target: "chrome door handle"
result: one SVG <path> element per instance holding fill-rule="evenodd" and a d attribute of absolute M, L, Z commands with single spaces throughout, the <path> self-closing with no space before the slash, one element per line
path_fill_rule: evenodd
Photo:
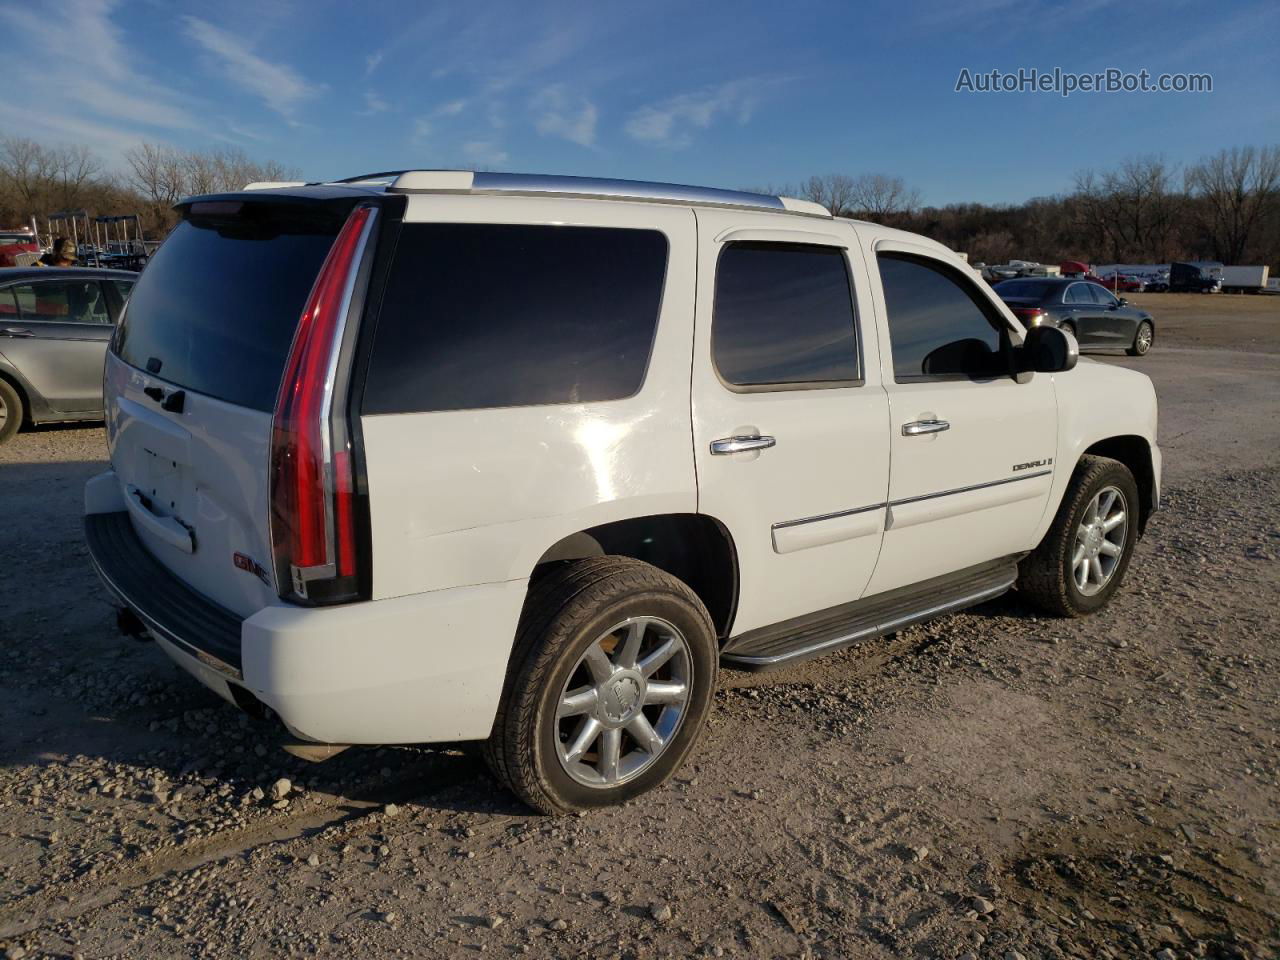
<path fill-rule="evenodd" d="M 950 429 L 949 422 L 942 420 L 922 420 L 903 424 L 902 431 L 903 436 L 915 436 L 942 432 Z"/>
<path fill-rule="evenodd" d="M 719 439 L 711 442 L 710 447 L 712 455 L 723 455 L 749 451 L 766 449 L 775 446 L 777 440 L 771 436 L 735 436 L 735 437 Z"/>
<path fill-rule="evenodd" d="M 0 331 L 0 335 L 11 337 L 31 337 L 35 335 L 28 329 L 5 328 Z"/>

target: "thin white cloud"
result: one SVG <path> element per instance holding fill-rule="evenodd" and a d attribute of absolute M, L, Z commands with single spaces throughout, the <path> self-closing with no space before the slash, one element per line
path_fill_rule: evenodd
<path fill-rule="evenodd" d="M 507 163 L 510 155 L 494 140 L 472 140 L 463 144 L 463 152 L 468 159 L 484 165 L 501 165 Z"/>
<path fill-rule="evenodd" d="M 443 104 L 435 109 L 435 114 L 441 116 L 455 116 L 461 113 L 467 107 L 467 101 L 464 99 L 457 99 Z"/>
<path fill-rule="evenodd" d="M 380 65 L 385 57 L 383 51 L 376 51 L 366 57 L 366 64 L 365 73 L 366 77 L 371 76 Z"/>
<path fill-rule="evenodd" d="M 198 18 L 189 16 L 184 18 L 186 34 L 217 60 L 228 81 L 260 99 L 270 108 L 291 122 L 297 109 L 302 103 L 318 94 L 324 87 L 310 84 L 296 71 L 287 65 L 271 62 L 257 55 L 237 36 Z"/>
<path fill-rule="evenodd" d="M 434 131 L 434 127 L 431 121 L 426 118 L 418 118 L 414 122 L 411 143 L 416 146 L 422 146 L 427 141 Z"/>
<path fill-rule="evenodd" d="M 540 90 L 531 100 L 530 107 L 534 114 L 535 129 L 544 136 L 556 136 L 586 147 L 594 146 L 598 111 L 595 105 L 584 97 L 570 94 L 564 84 L 554 84 Z"/>
<path fill-rule="evenodd" d="M 50 65 L 57 81 L 39 85 L 38 106 L 28 99 L 26 106 L 32 121 L 39 121 L 39 114 L 59 111 L 67 124 L 81 123 L 105 131 L 104 120 L 172 131 L 199 129 L 193 103 L 174 94 L 169 87 L 139 72 L 134 65 L 143 60 L 138 51 L 128 49 L 122 30 L 111 20 L 117 4 L 112 0 L 71 0 L 48 9 L 16 4 L 0 6 L 0 32 L 9 51 L 20 50 L 22 62 Z M 114 137 L 96 139 L 105 146 L 119 141 Z M 87 114 L 83 119 L 76 116 L 81 109 Z"/>
<path fill-rule="evenodd" d="M 624 127 L 626 133 L 635 140 L 674 149 L 684 148 L 691 145 L 695 131 L 708 129 L 717 120 L 728 118 L 741 125 L 749 122 L 762 96 L 772 87 L 784 82 L 787 78 L 745 78 L 691 92 L 680 94 L 654 104 L 643 106 L 632 113 Z"/>
<path fill-rule="evenodd" d="M 372 91 L 365 91 L 364 98 L 366 107 L 360 114 L 368 116 L 390 111 L 392 108 L 388 102 Z"/>

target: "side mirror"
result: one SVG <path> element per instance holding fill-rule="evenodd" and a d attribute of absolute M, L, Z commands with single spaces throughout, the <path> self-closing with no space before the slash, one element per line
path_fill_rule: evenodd
<path fill-rule="evenodd" d="M 1122 307 L 1128 305 L 1128 299 L 1121 297 L 1118 300 L 1118 306 Z"/>
<path fill-rule="evenodd" d="M 1051 373 L 1068 371 L 1076 366 L 1079 354 L 1077 341 L 1073 335 L 1053 326 L 1038 325 L 1028 329 L 1024 340 L 1019 348 L 1020 358 L 1019 369 L 1025 372 L 1040 372 Z"/>

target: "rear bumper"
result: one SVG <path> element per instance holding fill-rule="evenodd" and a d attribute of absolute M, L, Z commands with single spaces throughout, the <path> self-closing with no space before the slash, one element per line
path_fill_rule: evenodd
<path fill-rule="evenodd" d="M 140 542 L 126 512 L 86 515 L 85 526 L 91 560 L 108 589 L 138 616 L 172 659 L 220 696 L 235 702 L 237 687 L 272 709 L 297 737 L 320 742 L 364 744 L 436 742 L 487 738 L 498 706 L 526 585 L 524 580 L 449 589 L 405 597 L 323 608 L 303 608 L 281 603 L 241 618 L 206 599 L 158 563 Z"/>

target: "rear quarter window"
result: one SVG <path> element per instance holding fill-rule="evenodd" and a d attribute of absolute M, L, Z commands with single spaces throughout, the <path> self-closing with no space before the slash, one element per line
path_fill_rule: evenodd
<path fill-rule="evenodd" d="M 666 235 L 654 230 L 541 225 L 420 223 L 403 225 L 379 314 L 363 401 L 363 413 L 380 414 L 607 401 L 633 396 L 642 386 L 657 326 L 668 256 Z"/>

